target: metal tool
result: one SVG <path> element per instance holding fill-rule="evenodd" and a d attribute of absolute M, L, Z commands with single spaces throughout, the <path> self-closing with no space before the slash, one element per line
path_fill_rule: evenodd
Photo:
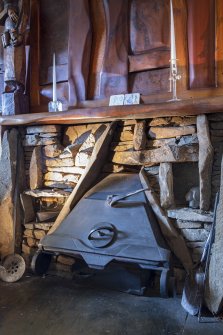
<path fill-rule="evenodd" d="M 147 188 L 143 189 L 140 189 L 136 191 L 129 193 L 125 195 L 110 195 L 107 197 L 107 201 L 108 205 L 112 207 L 113 206 L 118 202 L 121 200 L 123 200 L 127 198 L 135 195 L 145 191 L 149 189 Z"/>

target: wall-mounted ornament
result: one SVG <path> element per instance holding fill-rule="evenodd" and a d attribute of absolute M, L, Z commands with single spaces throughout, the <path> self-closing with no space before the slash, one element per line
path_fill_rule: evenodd
<path fill-rule="evenodd" d="M 1 36 L 3 48 L 4 48 L 4 91 L 2 95 L 2 115 L 8 115 L 23 114 L 28 112 L 28 107 L 29 101 L 26 92 L 27 76 L 26 65 L 28 61 L 28 53 L 26 56 L 26 42 L 28 33 L 29 11 L 29 5 L 27 1 L 12 0 L 0 0 L 0 25 L 5 27 Z"/>
<path fill-rule="evenodd" d="M 169 77 L 170 83 L 170 93 L 171 91 L 173 96 L 172 99 L 169 101 L 178 101 L 181 99 L 178 99 L 177 94 L 177 81 L 181 79 L 181 77 L 178 73 L 177 64 L 176 45 L 175 34 L 175 30 L 174 17 L 172 0 L 170 0 L 170 17 L 171 25 L 170 23 L 171 42 L 171 50 L 170 69 L 170 79 Z"/>
<path fill-rule="evenodd" d="M 63 107 L 62 102 L 57 99 L 57 87 L 56 72 L 56 68 L 55 53 L 53 56 L 53 100 L 49 102 L 48 107 L 48 111 L 51 112 L 61 112 L 63 111 Z"/>

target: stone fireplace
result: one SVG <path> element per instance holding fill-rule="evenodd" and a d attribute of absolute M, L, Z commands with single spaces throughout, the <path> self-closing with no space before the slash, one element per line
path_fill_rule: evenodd
<path fill-rule="evenodd" d="M 120 121 L 117 126 L 110 144 L 109 150 L 100 175 L 104 176 L 109 173 L 138 172 L 144 165 L 150 185 L 160 200 L 161 205 L 172 224 L 183 237 L 189 250 L 194 264 L 198 261 L 202 253 L 204 245 L 210 230 L 212 219 L 213 200 L 220 185 L 220 162 L 222 154 L 223 128 L 223 121 L 218 122 L 221 115 L 210 114 L 206 119 L 205 137 L 200 134 L 198 117 L 167 117 L 148 119 L 137 121 L 132 120 Z M 13 146 L 14 131 L 20 139 L 22 144 L 20 152 L 22 158 L 20 164 L 25 163 L 25 179 L 22 186 L 20 185 L 22 207 L 20 223 L 16 224 L 16 247 L 18 251 L 21 246 L 22 254 L 26 260 L 28 265 L 37 248 L 39 242 L 53 226 L 58 215 L 86 169 L 96 143 L 103 133 L 108 123 L 98 123 L 94 124 L 67 125 L 43 125 L 18 127 L 18 130 L 6 130 L 2 145 Z M 53 265 L 54 271 L 66 273 L 70 273 L 75 260 L 69 257 L 58 256 Z M 185 196 L 191 188 L 198 187 L 200 184 L 200 208 L 195 209 L 190 208 Z M 209 133 L 211 141 L 209 145 L 211 154 L 206 162 L 202 163 L 201 153 L 208 140 Z M 179 262 L 175 268 L 175 273 L 178 280 L 183 280 L 184 272 Z M 210 184 L 211 193 L 207 195 L 204 184 Z M 9 249 L 15 243 L 12 231 L 12 238 L 8 241 Z M 8 161 L 6 159 L 1 162 L 7 165 Z M 11 214 L 11 221 L 13 227 L 13 218 Z M 12 148 L 8 150 L 12 153 Z M 11 184 L 15 184 L 15 180 Z"/>

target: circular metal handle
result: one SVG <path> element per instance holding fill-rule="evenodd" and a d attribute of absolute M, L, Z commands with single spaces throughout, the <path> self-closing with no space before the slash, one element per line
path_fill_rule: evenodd
<path fill-rule="evenodd" d="M 91 231 L 88 236 L 88 239 L 95 248 L 104 248 L 112 244 L 117 234 L 116 228 L 113 225 L 109 224 L 101 224 L 103 225 L 98 225 L 94 227 Z"/>

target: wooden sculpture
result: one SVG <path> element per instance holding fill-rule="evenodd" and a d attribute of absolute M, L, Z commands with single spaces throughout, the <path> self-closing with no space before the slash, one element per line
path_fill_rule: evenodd
<path fill-rule="evenodd" d="M 5 82 L 4 92 L 2 98 L 2 115 L 9 115 L 22 114 L 27 112 L 28 98 L 25 94 L 26 68 L 26 60 L 25 43 L 28 18 L 26 7 L 26 1 L 12 0 L 0 0 L 0 7 L 1 12 L 0 17 L 0 25 L 4 25 L 4 31 L 2 35 L 2 42 L 4 49 L 4 84 Z"/>

